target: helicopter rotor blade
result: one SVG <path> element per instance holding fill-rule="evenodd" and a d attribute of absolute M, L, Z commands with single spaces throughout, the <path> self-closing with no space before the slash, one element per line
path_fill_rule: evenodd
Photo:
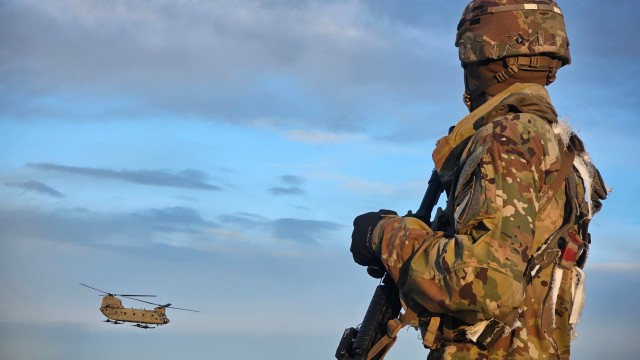
<path fill-rule="evenodd" d="M 175 309 L 180 310 L 186 311 L 195 312 L 199 313 L 201 311 L 189 309 L 184 308 L 180 308 L 176 307 L 167 306 L 167 308 Z"/>
<path fill-rule="evenodd" d="M 162 306 L 162 307 L 174 309 L 186 311 L 196 312 L 200 312 L 201 311 L 189 309 L 184 308 L 172 307 L 170 303 L 167 304 Z"/>
<path fill-rule="evenodd" d="M 133 297 L 155 297 L 155 295 L 141 295 L 121 294 L 116 294 L 107 292 L 90 286 L 82 283 L 78 283 L 81 285 L 105 294 L 113 296 Z"/>
<path fill-rule="evenodd" d="M 82 283 L 78 283 L 81 285 L 86 287 L 97 291 L 108 295 L 114 295 L 112 294 L 107 292 L 90 286 Z"/>

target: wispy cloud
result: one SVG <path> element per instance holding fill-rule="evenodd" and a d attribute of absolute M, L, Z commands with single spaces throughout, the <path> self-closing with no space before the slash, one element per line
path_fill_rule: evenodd
<path fill-rule="evenodd" d="M 353 134 L 349 134 L 333 133 L 317 131 L 306 131 L 298 129 L 295 130 L 291 130 L 285 133 L 286 138 L 292 141 L 315 144 L 332 143 L 337 143 L 361 141 L 365 138 L 363 135 Z"/>
<path fill-rule="evenodd" d="M 339 230 L 344 226 L 334 222 L 328 221 L 288 218 L 283 218 L 272 220 L 259 215 L 248 213 L 236 213 L 222 216 L 218 219 L 223 223 L 236 225 L 243 228 L 270 232 L 275 239 L 290 241 L 304 245 L 315 244 L 329 232 Z"/>
<path fill-rule="evenodd" d="M 180 188 L 215 191 L 222 191 L 221 187 L 204 182 L 208 178 L 204 172 L 197 170 L 189 169 L 178 171 L 156 170 L 116 170 L 86 167 L 69 166 L 50 163 L 31 163 L 26 166 L 40 170 L 58 172 L 86 176 L 97 178 L 103 178 L 116 180 L 145 185 Z"/>
<path fill-rule="evenodd" d="M 298 185 L 302 184 L 305 180 L 305 179 L 299 176 L 293 175 L 284 175 L 279 177 L 280 180 L 285 183 L 292 185 Z"/>
<path fill-rule="evenodd" d="M 278 238 L 284 239 L 306 244 L 314 244 L 318 242 L 318 237 L 326 232 L 338 230 L 343 226 L 334 222 L 286 218 L 275 220 L 272 225 L 273 227 L 273 235 Z"/>
<path fill-rule="evenodd" d="M 5 185 L 9 187 L 13 187 L 22 189 L 25 191 L 31 191 L 42 194 L 58 198 L 65 197 L 62 193 L 51 187 L 41 182 L 31 180 L 33 181 L 11 182 L 6 182 Z"/>
<path fill-rule="evenodd" d="M 288 195 L 303 195 L 307 193 L 299 186 L 306 180 L 303 178 L 298 176 L 292 175 L 284 175 L 279 177 L 279 180 L 286 186 L 278 186 L 269 188 L 268 190 L 271 194 L 275 196 Z"/>
<path fill-rule="evenodd" d="M 269 189 L 269 192 L 273 194 L 274 196 L 289 195 L 304 195 L 306 192 L 299 187 L 295 186 L 290 186 L 288 187 L 273 187 Z"/>
<path fill-rule="evenodd" d="M 210 221 L 204 220 L 196 209 L 185 207 L 169 207 L 171 208 L 154 209 L 150 209 L 134 213 L 133 215 L 144 223 L 148 224 L 150 228 L 155 231 L 169 233 L 180 233 L 201 234 L 201 229 L 208 228 L 217 228 L 216 224 Z"/>

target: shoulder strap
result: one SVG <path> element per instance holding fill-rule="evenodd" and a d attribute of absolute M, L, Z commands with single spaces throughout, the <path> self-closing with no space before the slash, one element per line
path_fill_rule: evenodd
<path fill-rule="evenodd" d="M 436 147 L 432 155 L 436 169 L 440 172 L 442 166 L 447 159 L 452 150 L 465 140 L 474 134 L 476 130 L 474 126 L 478 120 L 483 118 L 493 109 L 497 106 L 508 96 L 513 93 L 526 91 L 531 94 L 538 94 L 547 97 L 549 96 L 544 86 L 536 84 L 524 83 L 517 83 L 495 96 L 458 122 L 452 131 L 446 136 L 438 140 Z"/>

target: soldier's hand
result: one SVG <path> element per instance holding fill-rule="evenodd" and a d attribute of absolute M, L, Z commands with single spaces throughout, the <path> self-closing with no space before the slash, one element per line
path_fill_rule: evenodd
<path fill-rule="evenodd" d="M 375 228 L 380 221 L 386 216 L 397 215 L 396 211 L 386 210 L 381 210 L 376 212 L 370 212 L 357 216 L 354 220 L 353 224 L 354 228 L 352 234 L 352 240 L 350 250 L 353 256 L 355 262 L 363 266 L 372 266 L 380 269 L 384 269 L 380 259 L 375 253 L 371 245 L 371 239 Z"/>

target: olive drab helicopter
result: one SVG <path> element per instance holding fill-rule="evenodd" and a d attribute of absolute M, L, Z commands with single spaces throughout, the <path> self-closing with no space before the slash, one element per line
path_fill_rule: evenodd
<path fill-rule="evenodd" d="M 165 312 L 167 308 L 195 312 L 200 311 L 188 309 L 173 307 L 169 304 L 162 305 L 139 299 L 135 297 L 155 297 L 155 295 L 142 295 L 120 294 L 113 294 L 90 286 L 82 283 L 78 283 L 81 285 L 91 289 L 95 290 L 104 294 L 100 308 L 103 315 L 108 318 L 104 322 L 115 324 L 122 324 L 126 322 L 136 323 L 133 326 L 145 329 L 152 329 L 158 326 L 167 324 L 170 320 L 167 317 Z M 153 310 L 129 308 L 123 307 L 121 300 L 117 296 L 122 297 L 157 306 Z"/>

